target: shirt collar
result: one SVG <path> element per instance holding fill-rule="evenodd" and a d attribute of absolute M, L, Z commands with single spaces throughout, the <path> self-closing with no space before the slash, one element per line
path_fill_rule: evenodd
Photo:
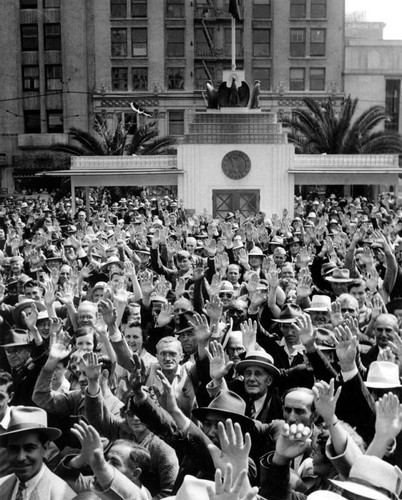
<path fill-rule="evenodd" d="M 43 475 L 45 469 L 45 465 L 43 463 L 42 466 L 39 472 L 34 477 L 29 480 L 25 482 L 26 488 L 25 493 L 25 497 L 29 499 L 32 494 L 32 493 L 37 486 Z"/>
<path fill-rule="evenodd" d="M 3 418 L 0 422 L 0 429 L 8 430 L 7 429 L 9 425 L 10 417 L 10 411 L 11 411 L 10 407 L 7 407 L 5 414 Z"/>

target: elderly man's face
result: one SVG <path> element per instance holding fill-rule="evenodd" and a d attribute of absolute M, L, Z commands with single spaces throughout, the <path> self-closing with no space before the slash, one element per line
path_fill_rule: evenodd
<path fill-rule="evenodd" d="M 325 311 L 309 311 L 309 315 L 310 315 L 313 326 L 319 327 L 323 327 L 324 326 L 330 322 L 330 313 Z"/>
<path fill-rule="evenodd" d="M 4 348 L 5 350 L 6 356 L 9 364 L 12 369 L 18 369 L 23 366 L 28 359 L 30 355 L 30 348 L 27 346 L 17 346 L 15 347 L 10 347 Z"/>
<path fill-rule="evenodd" d="M 228 356 L 229 360 L 233 362 L 235 367 L 237 364 L 241 359 L 240 355 L 244 353 L 245 352 L 245 348 L 241 340 L 233 337 L 229 339 L 228 344 L 226 349 Z"/>
<path fill-rule="evenodd" d="M 378 347 L 382 348 L 382 349 L 388 346 L 389 342 L 393 342 L 395 337 L 398 333 L 397 324 L 395 320 L 391 317 L 385 315 L 381 315 L 375 320 L 374 331 Z"/>
<path fill-rule="evenodd" d="M 163 372 L 166 373 L 174 373 L 177 369 L 182 358 L 181 348 L 179 346 L 176 342 L 169 342 L 161 345 L 158 349 L 157 356 L 156 356 Z"/>
<path fill-rule="evenodd" d="M 245 390 L 248 395 L 253 399 L 258 399 L 264 396 L 267 392 L 268 388 L 272 383 L 273 377 L 265 369 L 258 366 L 250 366 L 245 369 L 244 374 L 244 380 Z"/>
<path fill-rule="evenodd" d="M 92 325 L 95 324 L 96 320 L 96 309 L 87 305 L 83 305 L 85 306 L 80 306 L 78 310 L 78 322 L 80 326 L 88 325 Z"/>

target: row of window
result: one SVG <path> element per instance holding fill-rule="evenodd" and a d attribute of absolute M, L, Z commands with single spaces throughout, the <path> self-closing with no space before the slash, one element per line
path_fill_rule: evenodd
<path fill-rule="evenodd" d="M 63 110 L 47 110 L 46 113 L 46 131 L 49 133 L 63 133 Z M 24 110 L 24 127 L 25 133 L 41 133 L 41 125 L 40 110 Z"/>
<path fill-rule="evenodd" d="M 123 67 L 112 67 L 112 91 L 148 91 L 148 67 L 135 67 L 131 68 Z M 185 81 L 184 68 L 180 67 L 166 67 L 166 86 L 168 90 L 184 90 L 185 86 Z M 194 72 L 194 81 L 197 89 L 205 89 L 205 85 L 208 80 L 218 81 L 218 77 L 213 66 L 209 67 L 200 65 L 195 67 Z M 290 68 L 289 79 L 289 90 L 297 91 L 306 90 L 306 68 Z M 308 71 L 309 81 L 308 90 L 313 91 L 321 91 L 325 90 L 325 68 L 310 68 Z M 264 68 L 254 67 L 252 74 L 252 80 L 259 80 L 261 83 L 261 89 L 266 91 L 271 89 L 271 79 L 270 68 Z"/>
<path fill-rule="evenodd" d="M 326 18 L 327 14 L 327 0 L 291 0 L 290 5 L 290 18 L 306 18 L 319 19 Z M 147 18 L 147 0 L 110 0 L 110 10 L 112 18 L 123 18 L 132 17 Z M 252 12 L 254 19 L 269 19 L 272 17 L 271 4 L 271 0 L 253 0 Z M 184 0 L 166 0 L 166 17 L 171 18 L 185 18 L 185 4 Z M 215 8 L 213 4 L 208 0 L 197 0 L 195 3 L 195 12 L 197 17 L 201 17 L 208 16 Z M 228 12 L 228 0 L 225 0 L 225 12 Z M 35 0 L 30 0 L 35 4 Z"/>
<path fill-rule="evenodd" d="M 131 68 L 130 79 L 129 78 L 129 68 L 125 67 L 112 67 L 112 91 L 144 91 L 148 90 L 148 68 L 142 67 Z M 168 90 L 184 90 L 185 72 L 185 67 L 168 67 L 166 70 L 166 86 Z"/>
<path fill-rule="evenodd" d="M 20 8 L 23 9 L 35 9 L 39 6 L 37 0 L 20 0 Z M 60 0 L 43 0 L 43 7 L 46 8 L 60 8 Z"/>
<path fill-rule="evenodd" d="M 129 44 L 128 35 L 131 34 L 131 57 L 147 57 L 147 28 L 112 28 L 111 33 L 111 49 L 112 57 L 127 57 Z M 224 49 L 220 51 L 214 48 L 213 41 L 208 33 L 202 28 L 195 28 L 195 57 L 217 57 L 219 52 L 221 56 L 231 57 L 230 49 Z M 166 57 L 185 57 L 185 28 L 168 28 L 166 32 L 167 38 Z M 253 39 L 253 57 L 270 57 L 270 29 L 261 29 L 255 28 L 252 33 Z M 310 28 L 309 33 L 309 39 L 308 52 L 311 57 L 326 56 L 326 29 Z M 290 29 L 290 57 L 306 57 L 306 29 Z M 243 33 L 240 27 L 236 32 L 236 57 L 243 57 Z M 224 32 L 224 47 L 231 47 L 231 31 L 228 27 Z"/>
<path fill-rule="evenodd" d="M 133 28 L 130 30 L 126 28 L 113 28 L 111 31 L 111 51 L 112 57 L 128 57 L 128 48 L 131 44 L 131 57 L 145 57 L 148 55 L 147 28 Z M 185 30 L 180 28 L 172 28 L 166 30 L 167 34 L 166 49 L 166 53 L 168 57 L 184 57 L 185 53 L 185 46 L 184 42 L 185 38 Z M 128 38 L 130 36 L 130 41 Z"/>
<path fill-rule="evenodd" d="M 22 71 L 23 91 L 39 91 L 39 65 L 22 65 Z M 62 90 L 62 65 L 45 65 L 45 89 L 53 91 Z"/>
<path fill-rule="evenodd" d="M 21 24 L 21 51 L 38 51 L 39 42 L 38 33 L 38 24 Z M 45 51 L 57 50 L 61 50 L 61 28 L 60 23 L 44 23 L 44 47 Z"/>
<path fill-rule="evenodd" d="M 110 12 L 112 18 L 125 18 L 129 17 L 136 18 L 146 18 L 148 14 L 147 11 L 147 0 L 110 0 Z M 166 17 L 175 18 L 183 18 L 185 14 L 185 4 L 184 0 L 166 0 Z"/>

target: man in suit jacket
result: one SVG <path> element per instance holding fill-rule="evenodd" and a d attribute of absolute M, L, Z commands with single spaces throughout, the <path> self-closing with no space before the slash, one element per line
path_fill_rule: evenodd
<path fill-rule="evenodd" d="M 61 479 L 50 471 L 44 463 L 44 457 L 50 442 L 59 437 L 61 433 L 59 429 L 47 427 L 47 416 L 45 411 L 34 407 L 16 406 L 11 409 L 10 416 L 10 421 L 7 431 L 0 435 L 0 447 L 6 447 L 8 460 L 13 473 L 0 479 L 1 498 L 5 500 L 18 500 L 26 497 L 32 500 L 69 500 L 75 497 L 75 492 Z"/>

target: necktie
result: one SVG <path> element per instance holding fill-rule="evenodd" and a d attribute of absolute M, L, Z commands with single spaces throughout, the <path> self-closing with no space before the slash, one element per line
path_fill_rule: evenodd
<path fill-rule="evenodd" d="M 254 401 L 251 401 L 250 404 L 249 408 L 250 418 L 254 419 L 256 415 L 256 410 L 255 406 Z"/>
<path fill-rule="evenodd" d="M 16 500 L 24 500 L 24 491 L 26 488 L 26 487 L 25 483 L 21 482 L 19 482 L 18 490 L 17 491 Z"/>

